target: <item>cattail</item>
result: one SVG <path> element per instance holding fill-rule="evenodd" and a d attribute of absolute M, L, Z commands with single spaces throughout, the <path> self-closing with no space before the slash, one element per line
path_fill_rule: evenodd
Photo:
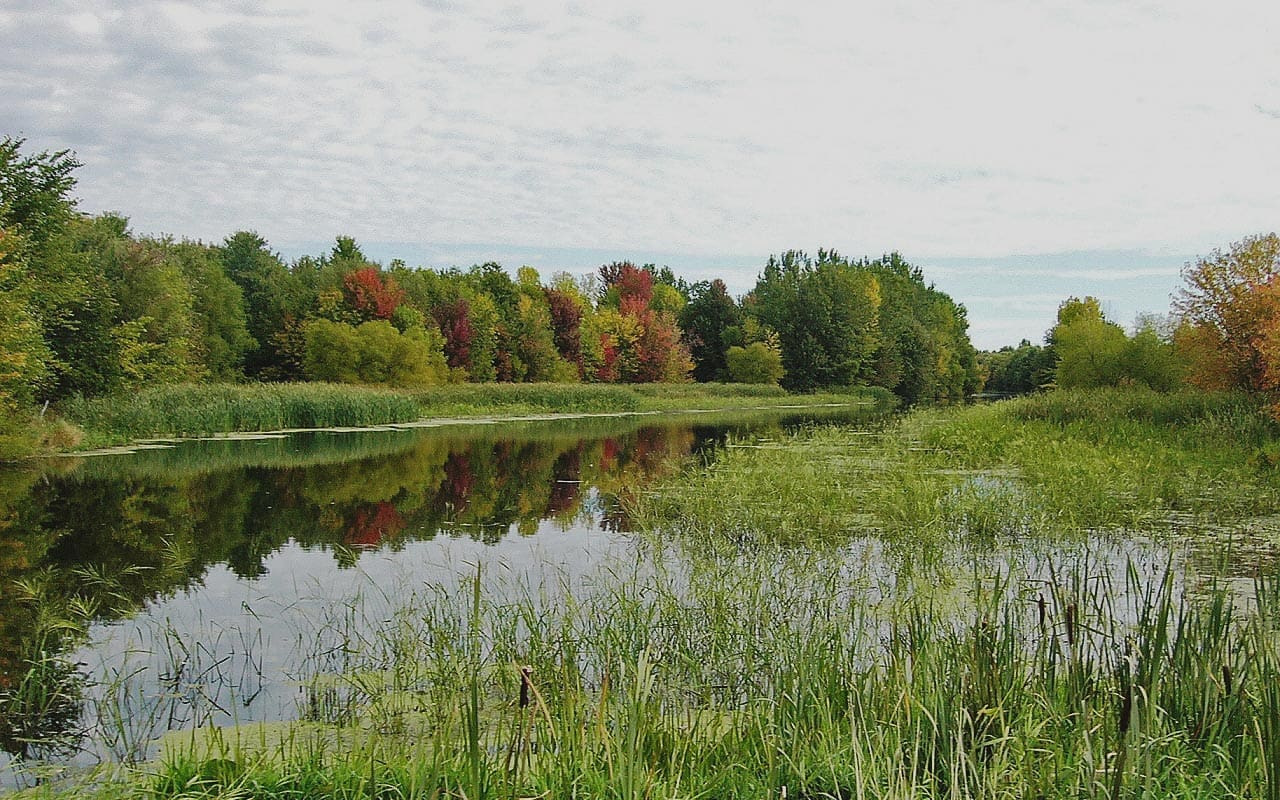
<path fill-rule="evenodd" d="M 1122 689 L 1121 704 L 1119 713 L 1118 728 L 1119 735 L 1123 738 L 1128 731 L 1130 726 L 1133 697 L 1132 686 L 1126 667 L 1124 678 L 1122 682 Z"/>
<path fill-rule="evenodd" d="M 1076 636 L 1076 603 L 1069 603 L 1066 609 L 1066 631 L 1068 644 L 1074 647 Z"/>
<path fill-rule="evenodd" d="M 1046 625 L 1046 603 L 1042 592 L 1038 595 L 1037 602 L 1039 623 L 1039 627 L 1043 635 Z"/>
<path fill-rule="evenodd" d="M 1229 696 L 1232 692 L 1233 682 L 1233 676 L 1231 668 L 1229 664 L 1223 664 L 1222 669 L 1222 673 L 1224 688 L 1224 694 Z"/>
<path fill-rule="evenodd" d="M 529 695 L 530 691 L 530 676 L 533 670 L 532 666 L 526 665 L 521 667 L 520 671 L 521 675 L 521 681 L 519 699 L 519 706 L 522 710 L 529 705 L 530 699 Z"/>

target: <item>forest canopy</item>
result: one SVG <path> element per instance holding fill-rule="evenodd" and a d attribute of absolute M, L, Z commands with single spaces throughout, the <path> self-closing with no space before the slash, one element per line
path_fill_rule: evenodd
<path fill-rule="evenodd" d="M 217 243 L 137 235 L 123 215 L 81 213 L 74 195 L 77 160 L 70 152 L 32 152 L 21 138 L 0 139 L 0 311 L 7 321 L 0 335 L 0 403 L 15 409 L 169 383 L 315 380 L 410 387 L 452 382 L 627 382 L 736 381 L 777 383 L 798 392 L 853 385 L 883 386 L 909 401 L 958 398 L 979 388 L 976 354 L 968 339 L 965 311 L 897 254 L 856 261 L 823 249 L 814 257 L 793 249 L 767 260 L 752 291 L 735 299 L 721 279 L 691 283 L 658 265 L 615 261 L 585 276 L 544 275 L 526 266 L 511 274 L 496 262 L 444 269 L 412 268 L 397 260 L 386 266 L 368 258 L 354 239 L 339 234 L 329 252 L 287 261 L 254 231 L 236 231 Z"/>

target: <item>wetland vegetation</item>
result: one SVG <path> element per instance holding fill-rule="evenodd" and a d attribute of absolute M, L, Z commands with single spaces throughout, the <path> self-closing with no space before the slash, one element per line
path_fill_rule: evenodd
<path fill-rule="evenodd" d="M 116 721 L 103 752 L 129 766 L 89 773 L 100 796 L 459 797 L 902 797 L 1275 797 L 1280 713 L 1276 562 L 1280 485 L 1272 458 L 1277 423 L 1247 395 L 1162 394 L 1113 390 L 1044 395 L 995 404 L 720 433 L 712 449 L 679 437 L 629 461 L 647 472 L 588 479 L 587 465 L 605 463 L 610 444 L 578 446 L 572 428 L 539 429 L 546 456 L 510 455 L 520 463 L 549 465 L 536 495 L 579 521 L 599 511 L 554 501 L 565 453 L 580 453 L 578 480 L 613 489 L 593 546 L 564 554 L 541 527 L 495 518 L 464 502 L 420 529 L 466 531 L 471 507 L 494 538 L 449 538 L 439 550 L 418 550 L 411 523 L 379 545 L 330 540 L 338 571 L 268 604 L 273 562 L 228 600 L 251 607 L 214 624 L 217 608 L 196 611 L 154 594 L 158 614 L 101 629 L 120 643 L 82 695 L 100 721 Z M 370 437 L 371 457 L 333 497 L 386 494 L 402 519 L 429 512 L 403 476 L 450 485 L 452 454 L 435 470 L 378 460 L 423 457 Z M 318 516 L 299 525 L 298 504 L 277 491 L 246 507 L 263 532 L 275 529 L 267 506 L 282 505 L 277 549 L 299 530 L 351 531 L 363 500 L 327 513 L 324 494 L 305 488 Z M 218 459 L 179 448 L 138 453 L 133 472 L 219 482 Z M 337 469 L 343 457 L 286 453 L 285 439 L 269 439 L 250 472 L 275 464 Z M 83 791 L 82 778 L 64 778 L 24 793 Z M 510 549 L 517 527 L 542 556 L 522 559 Z M 254 450 L 253 442 L 207 442 L 195 447 Z M 234 505 L 201 499 L 179 514 Z M 254 711 L 259 695 L 275 697 L 272 712 Z M 493 506 L 538 509 L 516 497 Z M 158 751 L 151 740 L 178 719 Z"/>

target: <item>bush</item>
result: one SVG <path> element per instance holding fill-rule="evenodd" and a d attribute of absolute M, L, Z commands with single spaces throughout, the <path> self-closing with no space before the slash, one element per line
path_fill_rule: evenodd
<path fill-rule="evenodd" d="M 309 322 L 305 327 L 304 369 L 309 379 L 341 383 L 358 383 L 404 387 L 428 386 L 448 382 L 449 374 L 443 352 L 443 339 L 438 331 L 413 326 L 402 333 L 391 323 L 384 320 L 365 322 L 357 327 L 321 319 Z"/>
<path fill-rule="evenodd" d="M 729 378 L 732 382 L 756 384 L 777 384 L 783 376 L 784 372 L 781 355 L 776 348 L 771 348 L 763 342 L 753 342 L 745 347 L 731 346 L 726 353 L 726 359 Z"/>

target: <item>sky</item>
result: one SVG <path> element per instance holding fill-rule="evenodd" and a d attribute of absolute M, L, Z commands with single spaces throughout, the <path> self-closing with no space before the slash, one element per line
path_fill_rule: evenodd
<path fill-rule="evenodd" d="M 578 273 L 615 259 L 664 264 L 688 278 L 722 277 L 737 294 L 748 291 L 771 252 L 827 247 L 855 257 L 898 251 L 969 310 L 970 334 L 980 349 L 1040 340 L 1066 296 L 1095 295 L 1121 324 L 1143 311 L 1166 312 L 1185 263 L 1253 234 L 1280 228 L 1280 8 L 1275 0 L 1125 0 L 680 2 L 657 0 L 519 4 L 438 0 L 366 3 L 0 0 L 0 134 L 24 136 L 32 150 L 74 149 L 82 163 L 77 190 L 82 210 L 123 212 L 136 232 L 219 241 L 236 230 L 255 229 L 286 257 L 326 252 L 337 234 L 354 236 L 372 257 L 440 268 L 490 261 Z"/>

